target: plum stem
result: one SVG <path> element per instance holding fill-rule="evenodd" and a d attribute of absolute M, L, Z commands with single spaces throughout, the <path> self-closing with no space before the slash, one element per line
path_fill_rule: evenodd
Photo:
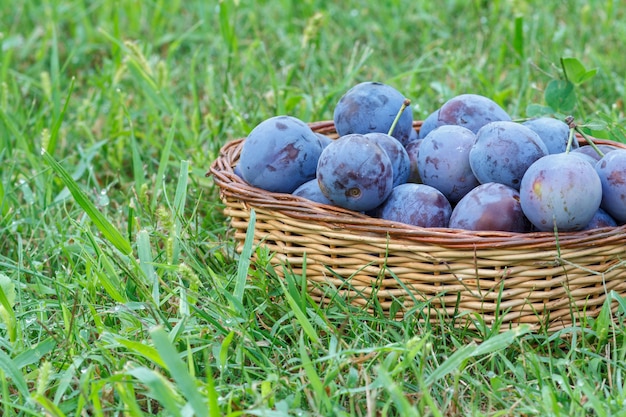
<path fill-rule="evenodd" d="M 392 134 L 404 110 L 409 106 L 411 102 L 408 98 L 405 98 L 400 109 L 395 118 L 387 134 L 392 137 Z"/>
<path fill-rule="evenodd" d="M 570 129 L 570 133 L 566 150 L 566 152 L 569 152 L 573 139 L 574 132 L 580 134 L 585 140 L 597 153 L 602 158 L 604 154 L 597 146 L 593 141 L 590 136 L 587 135 L 574 121 L 573 116 L 566 116 L 565 121 L 568 125 Z"/>
<path fill-rule="evenodd" d="M 577 126 L 575 128 L 576 132 L 580 134 L 593 149 L 597 152 L 600 157 L 604 157 L 604 154 L 591 139 L 592 138 L 585 133 Z"/>
<path fill-rule="evenodd" d="M 566 148 L 565 153 L 567 154 L 570 152 L 575 134 L 575 130 L 574 128 L 570 128 L 569 131 L 568 139 Z"/>

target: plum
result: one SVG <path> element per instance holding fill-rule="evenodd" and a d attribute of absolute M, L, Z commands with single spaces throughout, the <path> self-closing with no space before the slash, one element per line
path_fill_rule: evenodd
<path fill-rule="evenodd" d="M 497 121 L 486 124 L 477 132 L 475 141 L 469 153 L 469 159 L 471 168 L 479 183 L 498 182 L 519 190 L 522 177 L 531 164 L 548 153 L 547 147 L 535 132 L 522 124 L 510 121 Z"/>
<path fill-rule="evenodd" d="M 596 146 L 604 155 L 600 155 L 591 145 L 585 145 L 578 148 L 572 150 L 572 153 L 581 153 L 588 156 L 594 158 L 596 162 L 601 159 L 605 155 L 610 152 L 619 148 L 613 145 L 607 144 L 597 144 Z"/>
<path fill-rule="evenodd" d="M 426 137 L 426 135 L 436 128 L 440 126 L 438 121 L 439 113 L 439 108 L 429 114 L 423 121 L 418 134 L 418 139 L 422 139 Z"/>
<path fill-rule="evenodd" d="M 291 193 L 299 186 L 305 182 L 315 178 L 317 162 L 322 150 L 322 146 L 319 138 L 306 123 L 292 116 L 282 115 L 265 119 L 253 128 L 243 143 L 238 165 L 243 179 L 253 186 L 272 192 Z"/>
<path fill-rule="evenodd" d="M 500 121 L 511 121 L 511 116 L 494 101 L 484 96 L 476 94 L 461 94 L 450 99 L 441 106 L 437 114 L 437 122 L 435 127 L 443 125 L 459 125 L 467 128 L 476 134 L 480 128 L 489 122 Z"/>
<path fill-rule="evenodd" d="M 315 202 L 323 204 L 332 205 L 332 203 L 322 192 L 319 185 L 317 178 L 311 180 L 306 182 L 298 187 L 292 194 L 298 196 L 308 199 Z"/>
<path fill-rule="evenodd" d="M 363 135 L 375 140 L 377 144 L 381 146 L 391 160 L 393 169 L 393 185 L 394 187 L 401 184 L 406 183 L 409 177 L 411 168 L 409 156 L 404 146 L 395 138 L 385 133 L 375 132 L 374 132 Z"/>
<path fill-rule="evenodd" d="M 424 139 L 418 139 L 409 142 L 405 147 L 406 150 L 409 157 L 410 165 L 410 172 L 408 177 L 407 182 L 416 183 L 422 183 L 419 172 L 417 159 L 419 151 L 419 148 L 423 140 Z"/>
<path fill-rule="evenodd" d="M 354 133 L 363 134 L 372 132 L 389 133 L 392 124 L 403 105 L 405 98 L 400 92 L 393 87 L 382 83 L 369 81 L 360 83 L 352 87 L 341 97 L 334 110 L 333 118 L 337 133 L 341 136 Z M 413 118 L 411 108 L 407 106 L 402 113 L 391 135 L 397 139 L 404 145 L 408 143 L 413 125 Z"/>
<path fill-rule="evenodd" d="M 369 211 L 380 205 L 388 196 L 393 188 L 393 168 L 391 160 L 381 146 L 373 139 L 361 134 L 349 134 L 340 137 L 324 148 L 318 160 L 317 177 L 321 191 L 333 204 L 348 209 L 356 211 Z"/>
<path fill-rule="evenodd" d="M 534 162 L 528 169 L 522 179 L 520 189 L 520 202 L 525 215 L 539 231 L 552 231 L 555 227 L 560 231 L 576 231 L 581 230 L 587 226 L 600 206 L 602 198 L 602 186 L 600 178 L 593 166 L 581 158 L 572 156 L 568 153 L 546 155 Z"/>
<path fill-rule="evenodd" d="M 565 152 L 569 137 L 570 131 L 569 127 L 564 121 L 551 117 L 546 116 L 528 120 L 522 123 L 523 125 L 528 127 L 536 133 L 537 133 L 548 149 L 550 154 Z M 575 136 L 573 138 L 571 149 L 575 149 L 579 147 L 579 145 Z"/>
<path fill-rule="evenodd" d="M 315 132 L 315 133 L 319 140 L 322 147 L 323 148 L 324 148 L 334 140 L 332 139 L 328 136 L 318 132 Z"/>
<path fill-rule="evenodd" d="M 513 188 L 500 183 L 490 182 L 478 186 L 467 193 L 457 204 L 452 211 L 449 227 L 476 231 L 493 231 L 526 232 L 530 230 L 531 225 L 521 209 L 519 192 Z"/>
<path fill-rule="evenodd" d="M 423 227 L 447 227 L 452 210 L 450 203 L 442 193 L 433 187 L 424 184 L 406 183 L 394 187 L 391 193 L 384 203 L 376 209 L 375 215 L 383 219 L 400 222 L 407 224 Z"/>
<path fill-rule="evenodd" d="M 599 208 L 594 215 L 591 220 L 583 230 L 590 230 L 598 228 L 609 227 L 616 227 L 617 223 L 613 217 L 609 215 L 606 211 L 601 208 Z"/>
<path fill-rule="evenodd" d="M 599 176 L 601 182 L 602 196 L 601 207 L 613 217 L 619 225 L 626 223 L 626 149 L 617 149 L 605 154 L 595 165 L 595 170 Z"/>
<path fill-rule="evenodd" d="M 476 135 L 467 128 L 456 125 L 444 125 L 433 130 L 422 140 L 417 157 L 417 167 L 422 183 L 432 186 L 441 191 L 452 204 L 456 203 L 468 192 L 479 184 L 471 168 L 469 161 L 469 152 L 474 143 Z"/>

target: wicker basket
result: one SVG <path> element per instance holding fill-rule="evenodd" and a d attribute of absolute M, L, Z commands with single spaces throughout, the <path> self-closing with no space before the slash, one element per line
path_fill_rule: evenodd
<path fill-rule="evenodd" d="M 286 265 L 297 274 L 301 274 L 304 259 L 311 297 L 324 304 L 339 294 L 354 304 L 369 308 L 374 304 L 398 317 L 411 308 L 422 309 L 429 320 L 439 320 L 442 315 L 454 319 L 455 325 L 474 327 L 473 320 L 479 314 L 487 325 L 498 320 L 504 329 L 528 322 L 534 329 L 557 330 L 570 325 L 580 318 L 597 316 L 610 291 L 626 296 L 626 226 L 565 233 L 540 232 L 536 233 L 481 232 L 440 228 L 424 228 L 373 218 L 340 208 L 316 203 L 293 195 L 267 192 L 248 185 L 233 172 L 233 167 L 238 163 L 243 138 L 226 144 L 208 171 L 218 186 L 236 241 L 242 247 L 252 209 L 256 213 L 255 243 L 262 242 L 273 253 L 272 262 L 275 266 Z M 336 136 L 332 121 L 309 123 L 315 132 Z M 626 147 L 613 142 L 598 140 L 597 142 Z M 422 125 L 415 122 L 416 131 Z"/>

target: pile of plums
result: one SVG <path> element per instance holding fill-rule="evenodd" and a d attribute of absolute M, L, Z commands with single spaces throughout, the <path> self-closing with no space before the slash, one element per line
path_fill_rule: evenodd
<path fill-rule="evenodd" d="M 447 101 L 424 120 L 418 133 L 413 127 L 412 112 L 404 95 L 391 86 L 377 82 L 364 82 L 354 86 L 343 95 L 334 109 L 333 118 L 338 138 L 334 139 L 313 131 L 308 124 L 294 117 L 285 115 L 272 117 L 259 123 L 244 140 L 236 172 L 250 185 L 272 192 L 290 193 L 319 203 L 338 206 L 375 217 L 423 227 L 447 227 L 457 229 L 519 232 L 542 231 L 575 231 L 626 224 L 626 150 L 614 145 L 580 146 L 570 126 L 563 121 L 550 116 L 515 122 L 494 100 L 477 94 L 461 94 Z"/>

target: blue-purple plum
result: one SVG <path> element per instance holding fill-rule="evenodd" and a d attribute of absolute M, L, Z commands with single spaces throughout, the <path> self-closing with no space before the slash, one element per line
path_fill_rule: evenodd
<path fill-rule="evenodd" d="M 411 131 L 409 135 L 407 142 L 408 143 L 415 140 L 419 139 L 419 135 L 417 131 L 415 129 L 411 129 Z"/>
<path fill-rule="evenodd" d="M 450 99 L 441 106 L 437 114 L 437 118 L 436 127 L 443 125 L 459 125 L 467 128 L 476 134 L 480 128 L 488 123 L 496 121 L 511 121 L 510 115 L 493 100 L 484 96 L 476 94 L 461 94 Z"/>
<path fill-rule="evenodd" d="M 393 188 L 393 169 L 391 161 L 387 154 L 376 141 L 361 134 L 349 134 L 340 137 L 324 148 L 318 160 L 317 177 L 321 191 L 333 204 L 348 209 L 356 211 L 369 211 L 379 206 L 388 196 Z"/>
<path fill-rule="evenodd" d="M 379 82 L 370 82 L 358 83 L 350 89 L 341 97 L 334 110 L 333 118 L 337 133 L 341 136 L 354 133 L 363 134 L 373 132 L 388 133 L 405 100 L 405 96 L 393 87 Z M 413 125 L 412 109 L 408 105 L 401 115 L 391 135 L 397 139 L 404 145 L 408 143 Z"/>
<path fill-rule="evenodd" d="M 521 208 L 519 191 L 503 184 L 491 182 L 480 185 L 470 191 L 457 203 L 452 212 L 449 224 L 449 228 L 463 229 L 475 231 L 489 231 L 526 232 L 530 230 L 531 225 Z"/>
<path fill-rule="evenodd" d="M 242 176 L 241 168 L 239 164 L 236 164 L 233 169 L 233 173 L 239 177 L 239 178 L 243 179 L 243 174 Z M 244 180 L 245 182 L 245 179 Z"/>
<path fill-rule="evenodd" d="M 551 117 L 546 116 L 528 120 L 522 123 L 524 125 L 535 131 L 546 145 L 550 154 L 565 152 L 569 138 L 570 131 L 569 127 L 564 121 Z M 574 136 L 572 142 L 571 150 L 578 148 L 579 144 L 576 136 Z"/>
<path fill-rule="evenodd" d="M 576 231 L 581 230 L 587 226 L 600 206 L 602 198 L 602 186 L 600 178 L 593 166 L 583 159 L 564 153 L 547 155 L 534 162 L 528 169 L 522 178 L 520 190 L 520 201 L 525 215 L 539 231 L 551 231 L 555 228 L 560 231 Z"/>
<path fill-rule="evenodd" d="M 384 149 L 391 161 L 393 169 L 393 185 L 394 187 L 401 184 L 406 183 L 409 177 L 411 168 L 409 156 L 404 146 L 395 138 L 385 133 L 374 132 L 363 135 L 373 139 Z"/>
<path fill-rule="evenodd" d="M 607 144 L 597 144 L 596 147 L 601 151 L 603 155 L 601 155 L 590 145 L 584 145 L 572 150 L 572 153 L 581 153 L 593 158 L 597 161 L 601 159 L 605 155 L 610 152 L 619 148 L 613 145 Z"/>
<path fill-rule="evenodd" d="M 318 132 L 315 132 L 315 133 L 319 140 L 322 147 L 323 148 L 324 148 L 334 140 L 332 139 L 328 136 Z"/>
<path fill-rule="evenodd" d="M 424 139 L 419 139 L 409 142 L 405 147 L 405 148 L 409 157 L 410 165 L 410 172 L 408 177 L 407 182 L 414 183 L 422 183 L 419 172 L 417 158 L 418 158 L 419 148 L 423 140 Z"/>
<path fill-rule="evenodd" d="M 469 153 L 470 165 L 474 174 L 480 183 L 498 182 L 519 190 L 521 180 L 528 167 L 538 159 L 548 154 L 548 150 L 545 144 L 535 132 L 522 124 L 510 121 L 497 121 L 486 124 L 476 134 L 476 139 Z"/>
<path fill-rule="evenodd" d="M 581 159 L 589 163 L 593 166 L 595 167 L 596 163 L 599 160 L 587 153 L 581 152 L 574 152 L 573 150 L 569 152 L 569 155 L 580 158 Z"/>
<path fill-rule="evenodd" d="M 331 205 L 333 204 L 322 192 L 319 186 L 319 181 L 315 178 L 311 180 L 306 182 L 298 187 L 292 194 L 298 196 L 308 199 L 315 202 L 323 204 Z"/>
<path fill-rule="evenodd" d="M 318 137 L 306 123 L 292 116 L 281 115 L 272 117 L 261 122 L 251 131 L 243 143 L 239 163 L 242 176 L 245 181 L 254 186 L 271 192 L 292 193 L 298 186 L 316 177 L 317 162 L 322 150 L 322 146 Z"/>
<path fill-rule="evenodd" d="M 447 227 L 452 210 L 451 204 L 442 193 L 433 187 L 424 184 L 406 183 L 393 188 L 392 192 L 382 205 L 376 211 L 376 216 L 384 219 L 422 227 Z"/>
<path fill-rule="evenodd" d="M 591 220 L 583 230 L 591 230 L 599 228 L 610 227 L 614 227 L 618 226 L 618 225 L 614 218 L 604 210 L 601 208 L 599 208 L 594 215 Z"/>
<path fill-rule="evenodd" d="M 626 223 L 626 149 L 617 149 L 607 153 L 596 163 L 595 170 L 598 174 L 601 181 L 602 193 L 602 198 L 601 207 L 607 212 L 620 224 Z"/>
<path fill-rule="evenodd" d="M 456 203 L 468 192 L 479 184 L 471 168 L 469 161 L 469 152 L 474 143 L 476 135 L 467 128 L 456 125 L 443 125 L 433 130 L 422 140 L 417 157 L 417 166 L 422 183 L 432 186 L 441 191 L 452 204 Z"/>
<path fill-rule="evenodd" d="M 440 126 L 438 119 L 439 115 L 439 108 L 429 114 L 423 121 L 418 134 L 418 139 L 423 139 L 429 133 L 436 128 Z"/>

